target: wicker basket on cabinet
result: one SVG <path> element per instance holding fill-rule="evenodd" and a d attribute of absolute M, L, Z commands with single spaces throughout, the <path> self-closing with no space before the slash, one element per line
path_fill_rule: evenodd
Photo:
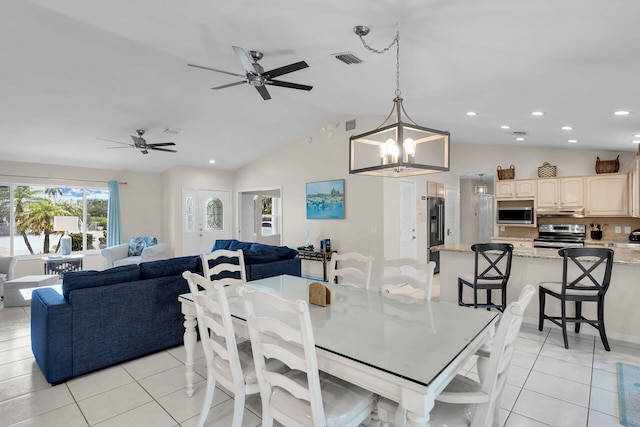
<path fill-rule="evenodd" d="M 499 180 L 503 180 L 514 179 L 515 177 L 515 169 L 514 165 L 510 165 L 510 167 L 506 169 L 502 169 L 499 165 L 497 168 L 497 172 L 498 178 Z"/>

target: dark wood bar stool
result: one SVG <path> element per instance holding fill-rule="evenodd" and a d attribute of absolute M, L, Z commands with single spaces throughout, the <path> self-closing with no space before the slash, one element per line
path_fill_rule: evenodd
<path fill-rule="evenodd" d="M 475 308 L 495 308 L 503 312 L 506 306 L 506 287 L 509 279 L 511 268 L 513 245 L 504 243 L 478 243 L 471 246 L 471 250 L 475 252 L 474 274 L 463 274 L 458 277 L 458 304 L 461 306 L 472 306 Z M 467 303 L 463 302 L 463 295 L 464 285 L 473 289 L 473 303 Z M 492 303 L 492 290 L 501 291 L 501 304 Z M 486 290 L 486 303 L 478 303 L 478 291 Z"/>
<path fill-rule="evenodd" d="M 614 251 L 607 248 L 564 248 L 559 250 L 559 255 L 563 257 L 563 273 L 562 282 L 544 282 L 539 285 L 540 312 L 539 317 L 539 328 L 541 332 L 545 318 L 562 328 L 565 349 L 568 349 L 567 322 L 575 323 L 575 332 L 579 334 L 581 323 L 587 323 L 598 329 L 604 348 L 610 352 L 610 347 L 606 336 L 604 318 L 604 298 L 610 283 Z M 545 313 L 545 301 L 547 295 L 559 299 L 561 304 L 561 316 L 550 316 Z M 586 319 L 582 314 L 582 302 L 597 302 L 597 320 Z M 575 302 L 575 316 L 570 318 L 567 314 L 567 302 Z"/>

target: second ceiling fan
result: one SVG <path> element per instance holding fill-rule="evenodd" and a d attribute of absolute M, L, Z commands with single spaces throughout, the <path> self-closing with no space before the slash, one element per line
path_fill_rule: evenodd
<path fill-rule="evenodd" d="M 310 91 L 312 86 L 276 80 L 274 78 L 309 67 L 306 62 L 302 61 L 267 71 L 257 62 L 264 56 L 262 52 L 251 50 L 247 53 L 242 47 L 232 46 L 246 72 L 244 75 L 208 67 L 192 64 L 186 64 L 189 66 L 222 73 L 242 78 L 244 80 L 224 85 L 211 88 L 217 90 L 247 83 L 252 86 L 255 87 L 264 100 L 269 100 L 271 97 L 265 85 L 270 85 L 302 90 Z"/>

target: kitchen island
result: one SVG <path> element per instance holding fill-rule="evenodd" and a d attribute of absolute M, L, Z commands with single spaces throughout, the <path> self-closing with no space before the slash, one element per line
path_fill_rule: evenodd
<path fill-rule="evenodd" d="M 605 298 L 605 325 L 608 338 L 640 343 L 640 249 L 614 248 L 614 262 L 610 286 Z M 536 286 L 541 282 L 550 281 L 560 282 L 562 278 L 562 258 L 558 254 L 558 249 L 540 248 L 514 248 L 511 273 L 507 288 L 507 303 L 515 301 L 523 288 L 529 284 Z M 474 254 L 470 248 L 471 244 L 448 244 L 439 247 L 441 267 L 440 278 L 440 301 L 457 303 L 458 299 L 457 276 L 463 273 L 473 273 L 474 265 Z M 525 311 L 525 323 L 538 325 L 539 299 L 534 298 Z M 597 318 L 595 311 L 596 304 L 583 304 L 583 312 L 587 318 Z M 560 314 L 559 302 L 548 299 L 547 304 L 549 313 Z M 580 334 L 598 335 L 597 329 L 583 324 Z M 569 315 L 573 315 L 573 304 L 568 304 Z M 543 326 L 558 328 L 547 320 Z M 573 335 L 573 324 L 569 325 L 569 332 Z M 471 293 L 465 293 L 465 300 L 469 299 Z M 557 311 L 549 310 L 556 307 Z"/>

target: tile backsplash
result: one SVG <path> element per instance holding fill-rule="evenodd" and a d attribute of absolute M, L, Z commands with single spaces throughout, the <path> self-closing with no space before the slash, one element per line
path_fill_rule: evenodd
<path fill-rule="evenodd" d="M 556 218 L 544 217 L 537 218 L 538 224 L 585 224 L 587 228 L 587 239 L 589 239 L 590 224 L 599 224 L 603 234 L 602 240 L 613 241 L 627 241 L 629 233 L 624 231 L 626 226 L 631 230 L 640 229 L 640 218 L 620 217 L 584 218 L 566 218 L 560 217 Z M 534 238 L 538 236 L 537 227 L 515 227 L 505 226 L 505 231 L 499 231 L 498 235 L 501 237 L 527 237 Z M 616 233 L 616 227 L 620 227 L 620 233 Z"/>

